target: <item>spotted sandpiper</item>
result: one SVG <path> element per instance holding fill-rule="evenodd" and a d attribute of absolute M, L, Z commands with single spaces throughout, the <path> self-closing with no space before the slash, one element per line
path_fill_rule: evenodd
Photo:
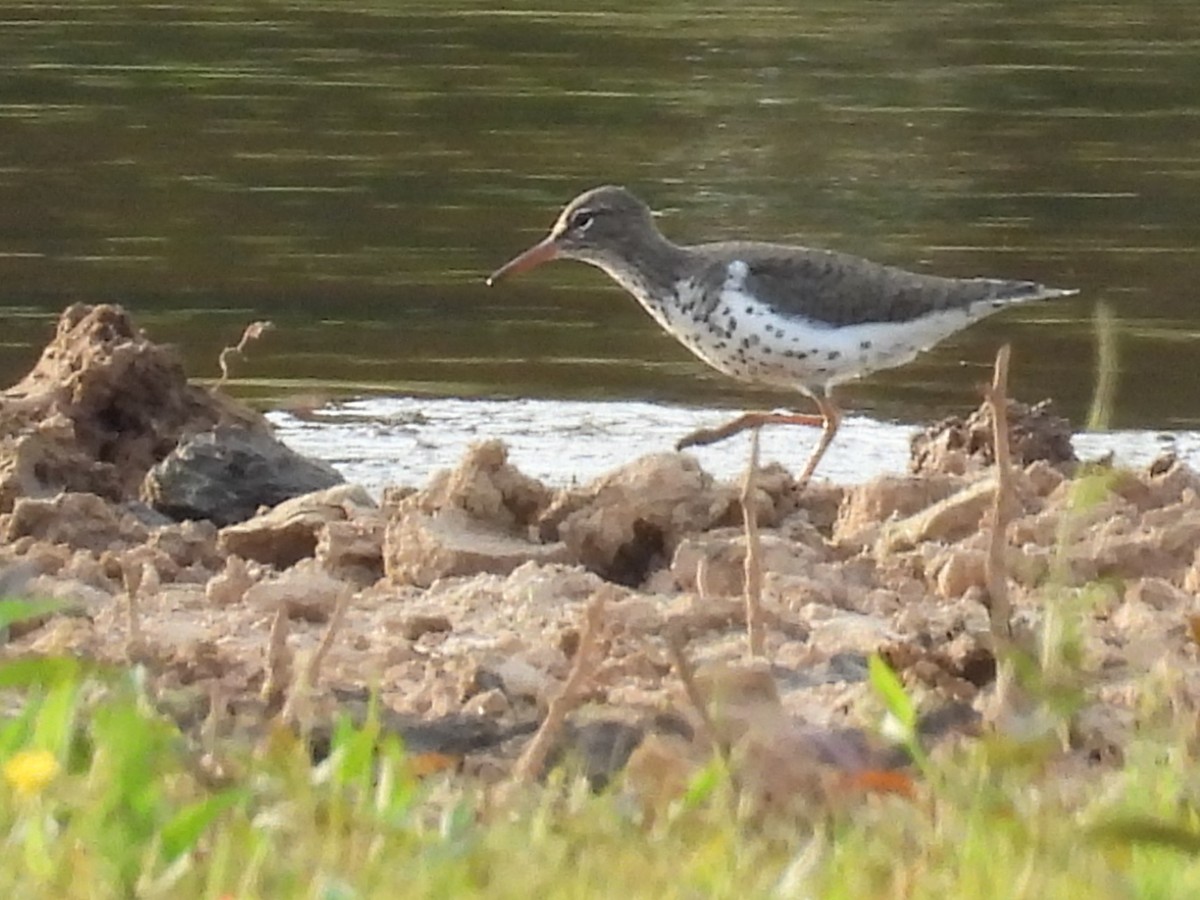
<path fill-rule="evenodd" d="M 834 251 L 738 240 L 681 247 L 661 234 L 647 205 L 622 187 L 602 186 L 579 195 L 565 207 L 545 238 L 491 274 L 488 284 L 557 258 L 577 259 L 599 267 L 636 298 L 656 322 L 702 360 L 723 373 L 748 382 L 798 389 L 815 401 L 819 415 L 752 411 L 716 428 L 699 430 L 678 441 L 677 448 L 710 443 L 763 424 L 798 424 L 822 427 L 822 433 L 798 482 L 807 483 L 837 431 L 841 416 L 829 393 L 835 385 L 881 369 L 899 366 L 975 321 L 1013 304 L 1077 294 L 1032 282 L 979 278 L 950 278 L 919 274 Z"/>

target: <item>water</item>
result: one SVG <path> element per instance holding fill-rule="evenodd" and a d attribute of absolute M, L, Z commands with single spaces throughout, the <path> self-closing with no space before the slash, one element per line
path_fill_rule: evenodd
<path fill-rule="evenodd" d="M 314 413 L 273 412 L 269 415 L 281 439 L 302 453 L 331 461 L 349 480 L 377 493 L 390 484 L 422 486 L 434 471 L 456 465 L 471 444 L 496 436 L 509 447 L 509 461 L 527 474 L 557 486 L 584 483 L 625 464 L 638 455 L 671 450 L 677 439 L 695 429 L 720 424 L 728 415 L 674 404 L 614 401 L 500 400 L 417 398 L 374 398 L 334 404 Z M 913 428 L 852 415 L 845 420 L 831 449 L 822 462 L 818 476 L 843 484 L 862 483 L 880 474 L 906 472 Z M 1072 441 L 1081 460 L 1097 459 L 1110 454 L 1127 466 L 1145 466 L 1167 451 L 1200 469 L 1200 431 L 1162 433 L 1139 430 L 1078 433 Z M 761 430 L 760 458 L 763 463 L 778 462 L 797 472 L 806 460 L 816 438 L 816 429 L 775 427 Z M 726 480 L 742 477 L 748 461 L 749 438 L 745 435 L 717 444 L 689 449 L 707 472 Z"/>
<path fill-rule="evenodd" d="M 785 405 L 796 398 L 734 384 L 690 357 L 597 271 L 564 262 L 489 290 L 482 277 L 542 234 L 563 201 L 595 183 L 624 182 L 662 212 L 661 227 L 678 241 L 751 237 L 827 246 L 926 271 L 1030 278 L 1082 289 L 1079 298 L 1007 312 L 954 338 L 913 364 L 846 388 L 845 406 L 880 420 L 914 423 L 973 407 L 997 345 L 1015 343 L 1013 393 L 1030 401 L 1051 394 L 1074 421 L 1083 421 L 1096 383 L 1093 309 L 1102 301 L 1116 314 L 1120 368 L 1111 424 L 1124 430 L 1197 428 L 1197 249 L 1200 239 L 1200 8 L 1193 0 L 1029 2 L 818 2 L 788 5 L 564 3 L 498 10 L 478 2 L 156 2 L 75 0 L 69 3 L 0 2 L 0 303 L 7 323 L 0 376 L 11 383 L 31 364 L 67 301 L 124 301 L 156 339 L 179 343 L 195 376 L 215 376 L 217 354 L 254 318 L 279 325 L 235 370 L 235 390 L 266 405 L 358 396 L 533 399 L 737 408 Z"/>

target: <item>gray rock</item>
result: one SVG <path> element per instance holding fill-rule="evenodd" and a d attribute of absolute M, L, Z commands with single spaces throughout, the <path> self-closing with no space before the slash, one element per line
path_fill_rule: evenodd
<path fill-rule="evenodd" d="M 240 426 L 219 426 L 213 430 L 190 437 L 147 473 L 141 489 L 142 499 L 155 509 L 177 520 L 207 519 L 222 526 L 248 520 L 263 506 L 271 507 L 291 498 L 343 483 L 343 477 L 327 463 L 301 456 L 270 435 L 255 432 Z"/>

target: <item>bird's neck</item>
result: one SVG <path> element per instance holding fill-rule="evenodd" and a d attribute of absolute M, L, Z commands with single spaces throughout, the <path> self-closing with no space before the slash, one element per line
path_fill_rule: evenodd
<path fill-rule="evenodd" d="M 588 260 L 600 268 L 647 307 L 660 306 L 674 298 L 677 286 L 686 276 L 689 254 L 687 249 L 675 244 L 655 230 L 640 235 L 620 248 L 620 252 L 606 254 L 601 258 Z"/>

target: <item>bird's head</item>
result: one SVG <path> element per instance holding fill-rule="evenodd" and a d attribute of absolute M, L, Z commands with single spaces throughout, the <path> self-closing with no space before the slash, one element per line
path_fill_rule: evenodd
<path fill-rule="evenodd" d="M 557 258 L 576 259 L 605 267 L 629 257 L 628 246 L 657 231 L 650 208 L 623 187 L 602 186 L 580 194 L 566 206 L 545 238 L 495 271 L 487 280 L 488 285 L 508 275 L 518 274 Z"/>

